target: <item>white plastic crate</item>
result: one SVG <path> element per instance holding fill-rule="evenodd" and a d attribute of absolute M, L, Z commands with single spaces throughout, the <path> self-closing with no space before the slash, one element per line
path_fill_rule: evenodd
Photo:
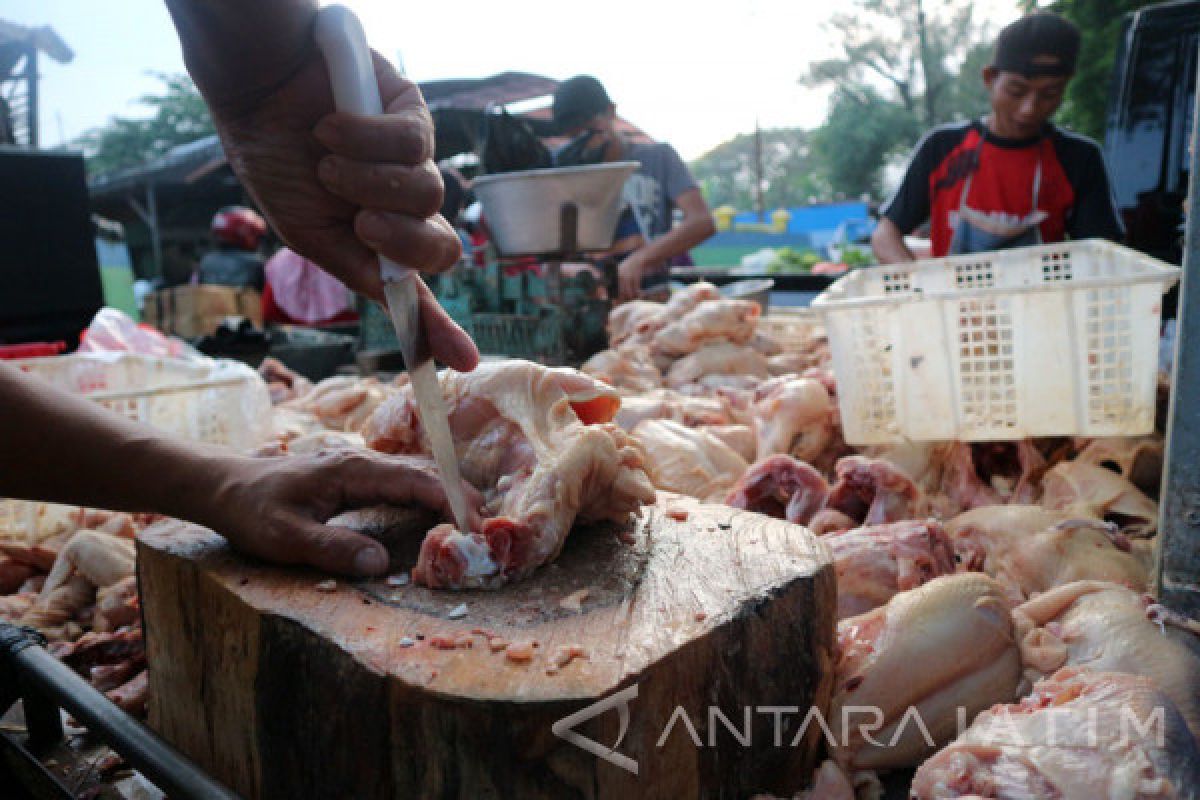
<path fill-rule="evenodd" d="M 171 359 L 124 353 L 88 353 L 13 361 L 9 363 L 64 390 L 82 395 L 131 419 L 190 440 L 247 449 L 259 443 L 269 431 L 271 408 L 269 394 L 264 383 L 254 370 L 243 364 L 228 361 Z"/>
<path fill-rule="evenodd" d="M 1144 434 L 1153 431 L 1161 297 L 1178 279 L 1179 268 L 1105 240 L 1084 240 L 855 270 L 839 280 L 812 303 L 824 319 L 830 341 L 845 439 L 854 445 L 943 440 L 1004 440 L 1035 436 L 1116 436 Z"/>
<path fill-rule="evenodd" d="M 129 418 L 186 439 L 247 450 L 261 442 L 270 431 L 271 407 L 268 389 L 256 372 L 243 364 L 228 361 L 167 359 L 126 353 L 90 353 L 11 361 L 7 362 L 64 390 L 79 394 Z M 70 519 L 77 507 L 0 498 L 0 540 L 16 541 L 31 545 L 74 527 Z"/>

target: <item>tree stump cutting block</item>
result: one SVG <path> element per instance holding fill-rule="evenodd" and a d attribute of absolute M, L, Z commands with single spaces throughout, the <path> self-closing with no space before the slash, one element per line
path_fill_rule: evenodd
<path fill-rule="evenodd" d="M 760 791 L 791 793 L 806 783 L 822 745 L 819 724 L 802 724 L 811 707 L 827 710 L 832 684 L 836 583 L 827 548 L 803 528 L 755 514 L 678 498 L 663 498 L 627 526 L 577 527 L 556 563 L 501 591 L 438 591 L 386 581 L 329 584 L 327 575 L 248 562 L 209 530 L 171 521 L 149 529 L 140 538 L 138 566 L 150 666 L 150 726 L 217 778 L 248 798 L 542 798 L 745 797 Z"/>

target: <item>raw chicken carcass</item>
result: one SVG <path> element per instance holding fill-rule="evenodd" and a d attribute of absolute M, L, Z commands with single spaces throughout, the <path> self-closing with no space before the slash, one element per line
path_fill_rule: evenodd
<path fill-rule="evenodd" d="M 925 517 L 926 501 L 923 494 L 910 478 L 889 462 L 857 455 L 840 458 L 835 468 L 837 480 L 831 488 L 825 507 L 865 526 Z"/>
<path fill-rule="evenodd" d="M 0 596 L 11 594 L 15 592 L 30 578 L 38 572 L 36 568 L 8 556 L 0 556 Z"/>
<path fill-rule="evenodd" d="M 1149 496 L 1154 497 L 1158 495 L 1162 476 L 1165 446 L 1163 438 L 1157 434 L 1138 437 L 1121 437 L 1093 439 L 1086 444 L 1074 460 L 1081 463 L 1110 468 Z"/>
<path fill-rule="evenodd" d="M 631 431 L 642 421 L 648 419 L 668 419 L 690 426 L 728 425 L 734 422 L 734 415 L 726 402 L 714 397 L 693 397 L 668 389 L 661 389 L 642 394 L 623 397 L 613 422 L 626 431 Z"/>
<path fill-rule="evenodd" d="M 1041 504 L 1049 509 L 1067 509 L 1113 521 L 1129 536 L 1152 536 L 1157 527 L 1158 505 L 1125 478 L 1103 467 L 1077 461 L 1064 461 L 1046 473 L 1043 483 L 1044 495 Z"/>
<path fill-rule="evenodd" d="M 868 446 L 861 449 L 861 454 L 873 458 L 882 459 L 891 463 L 908 476 L 926 493 L 935 492 L 939 487 L 943 471 L 944 457 L 948 449 L 948 444 L 940 442 L 923 442 L 905 441 L 893 444 Z"/>
<path fill-rule="evenodd" d="M 720 439 L 702 428 L 693 428 L 668 420 L 645 420 L 635 428 L 632 434 L 645 451 L 645 470 L 656 488 L 715 502 L 721 502 L 731 487 L 746 470 L 749 465 L 737 452 Z"/>
<path fill-rule="evenodd" d="M 963 569 L 984 572 L 1009 587 L 1013 597 L 1023 599 L 1075 580 L 1102 580 L 1123 584 L 1140 591 L 1146 588 L 1148 577 L 1144 563 L 1128 549 L 1112 527 L 1101 520 L 1073 517 L 1070 513 L 1050 511 L 1036 506 L 999 506 L 977 509 L 960 515 L 949 521 L 946 526 Z"/>
<path fill-rule="evenodd" d="M 558 555 L 575 521 L 621 520 L 655 498 L 653 488 L 642 467 L 642 454 L 625 432 L 610 422 L 620 402 L 613 390 L 573 369 L 549 369 L 526 361 L 510 360 L 485 364 L 468 374 L 444 371 L 440 377 L 463 478 L 484 495 L 483 524 L 480 531 L 459 531 L 448 525 L 439 526 L 426 535 L 413 576 L 416 581 L 434 588 L 495 588 L 523 576 Z M 426 454 L 429 450 L 410 389 L 406 388 L 374 412 L 363 433 L 370 447 L 390 453 Z"/>
<path fill-rule="evenodd" d="M 705 281 L 697 281 L 682 288 L 672 293 L 665 305 L 661 306 L 668 321 L 681 318 L 701 303 L 723 298 L 719 290 L 715 285 Z"/>
<path fill-rule="evenodd" d="M 651 346 L 654 351 L 667 356 L 678 357 L 692 353 L 707 343 L 724 341 L 744 345 L 749 344 L 754 337 L 758 320 L 761 315 L 761 306 L 752 301 L 724 298 L 702 302 L 681 317 L 668 317 L 671 321 L 655 335 Z M 761 352 L 751 347 L 761 357 L 765 359 Z"/>
<path fill-rule="evenodd" d="M 1021 665 L 1004 588 L 986 575 L 957 574 L 938 577 L 918 588 L 895 595 L 884 607 L 839 622 L 835 690 L 828 720 L 833 737 L 833 757 L 846 769 L 886 769 L 912 767 L 955 737 L 960 712 L 970 717 L 994 704 L 1013 701 L 1020 677 Z"/>
<path fill-rule="evenodd" d="M 756 455 L 756 440 L 754 431 L 749 425 L 730 424 L 728 425 L 714 425 L 704 426 L 704 430 L 727 444 L 749 463 L 754 462 Z"/>
<path fill-rule="evenodd" d="M 327 430 L 319 430 L 291 438 L 276 438 L 261 445 L 254 451 L 254 455 L 261 457 L 288 455 L 315 454 L 320 452 L 347 449 L 360 449 L 366 446 L 361 434 Z"/>
<path fill-rule="evenodd" d="M 800 378 L 782 383 L 755 404 L 751 411 L 757 434 L 757 453 L 760 458 L 776 454 L 787 454 L 807 463 L 815 460 L 833 439 L 833 421 L 834 405 L 825 388 L 815 380 Z"/>
<path fill-rule="evenodd" d="M 303 396 L 313 389 L 313 384 L 307 378 L 292 370 L 276 358 L 268 356 L 261 363 L 258 369 L 258 373 L 268 385 L 271 401 L 273 405 L 293 400 Z"/>
<path fill-rule="evenodd" d="M 1147 677 L 1173 701 L 1195 736 L 1200 737 L 1200 653 L 1168 634 L 1166 627 L 1153 615 L 1156 607 L 1148 597 L 1123 586 L 1101 581 L 1078 581 L 1050 589 L 1016 608 L 1013 615 L 1027 676 L 1031 681 L 1053 673 L 1063 666 L 1082 667 L 1097 671 L 1130 673 Z M 1193 631 L 1180 631 L 1182 636 L 1196 637 Z"/>
<path fill-rule="evenodd" d="M 830 489 L 823 477 L 811 466 L 786 455 L 776 455 L 767 457 L 751 466 L 738 480 L 725 501 L 727 505 L 764 514 L 805 526 L 824 505 Z"/>
<path fill-rule="evenodd" d="M 1029 438 L 1014 442 L 950 443 L 939 454 L 942 464 L 940 494 L 950 501 L 949 506 L 955 513 L 981 507 L 1010 503 L 1026 505 L 1034 503 L 1040 493 L 1039 481 L 1046 467 L 1045 460 Z"/>
<path fill-rule="evenodd" d="M 590 358 L 581 366 L 581 371 L 616 388 L 637 392 L 645 392 L 660 388 L 663 380 L 662 375 L 652 361 L 649 352 L 643 347 L 629 346 L 624 348 L 603 350 Z"/>
<path fill-rule="evenodd" d="M 981 713 L 960 737 L 917 769 L 910 795 L 918 800 L 1052 798 L 1085 800 L 1115 798 L 1126 800 L 1182 800 L 1195 797 L 1200 783 L 1200 753 L 1181 716 L 1170 701 L 1146 677 L 1067 667 L 1035 685 L 1031 694 L 1015 704 L 998 706 Z"/>
<path fill-rule="evenodd" d="M 929 521 L 905 521 L 829 534 L 821 539 L 829 546 L 833 556 L 837 580 L 839 620 L 865 613 L 886 603 L 898 592 L 913 589 L 941 576 L 954 573 L 956 565 L 952 544 L 939 522 Z"/>
<path fill-rule="evenodd" d="M 697 382 L 680 387 L 680 392 L 708 395 L 718 391 L 730 390 L 739 391 L 751 391 L 757 388 L 760 382 L 759 378 L 749 375 L 709 374 L 700 377 Z"/>
<path fill-rule="evenodd" d="M 350 376 L 335 376 L 319 382 L 313 389 L 303 396 L 284 404 L 285 407 L 312 412 L 326 428 L 338 431 L 355 432 L 360 431 L 377 407 L 395 393 L 394 388 L 386 386 L 373 377 L 361 378 Z"/>
<path fill-rule="evenodd" d="M 703 377 L 709 375 L 744 375 L 762 379 L 768 377 L 768 373 L 764 357 L 751 347 L 724 342 L 719 342 L 706 345 L 673 363 L 668 370 L 666 376 L 666 385 L 674 388 L 697 382 Z"/>
<path fill-rule="evenodd" d="M 95 608 L 92 621 L 92 629 L 100 632 L 111 631 L 137 622 L 140 610 L 136 575 L 129 575 L 115 583 L 97 589 Z"/>
<path fill-rule="evenodd" d="M 23 618 L 22 623 L 45 629 L 53 629 L 63 625 L 93 600 L 97 588 L 109 587 L 134 574 L 135 552 L 133 540 L 91 530 L 80 530 L 73 535 L 59 553 L 36 601 Z"/>
<path fill-rule="evenodd" d="M 781 354 L 783 351 L 781 343 L 774 337 L 759 331 L 752 338 L 749 343 L 756 350 L 769 359 L 770 358 Z"/>
<path fill-rule="evenodd" d="M 649 344 L 653 337 L 670 319 L 666 313 L 664 304 L 638 300 L 625 303 L 617 306 L 610 311 L 606 323 L 609 346 L 614 349 L 627 344 Z"/>

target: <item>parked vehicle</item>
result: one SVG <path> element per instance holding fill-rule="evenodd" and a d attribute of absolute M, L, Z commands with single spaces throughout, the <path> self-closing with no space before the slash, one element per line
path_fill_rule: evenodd
<path fill-rule="evenodd" d="M 1200 0 L 1183 0 L 1148 7 L 1127 15 L 1115 62 L 1116 69 L 1109 99 L 1104 150 L 1113 181 L 1114 192 L 1127 229 L 1128 245 L 1171 263 L 1181 264 L 1184 201 L 1188 188 L 1189 155 L 1197 82 L 1197 52 L 1200 45 Z"/>

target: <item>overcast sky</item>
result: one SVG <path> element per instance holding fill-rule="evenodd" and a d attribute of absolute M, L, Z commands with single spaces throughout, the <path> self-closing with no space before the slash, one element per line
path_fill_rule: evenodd
<path fill-rule="evenodd" d="M 820 23 L 846 1 L 746 0 L 671 2 L 660 0 L 614 0 L 585 4 L 568 1 L 498 2 L 493 0 L 423 3 L 401 0 L 343 0 L 362 17 L 371 45 L 392 59 L 401 56 L 409 75 L 416 80 L 480 77 L 512 69 L 563 79 L 582 72 L 594 74 L 605 84 L 620 113 L 654 137 L 671 142 L 689 161 L 739 133 L 753 131 L 756 119 L 764 127 L 816 126 L 824 115 L 827 92 L 800 87 L 796 80 L 809 62 L 833 52 Z M 135 100 L 161 87 L 147 71 L 184 71 L 178 43 L 162 0 L 3 0 L 0 17 L 24 25 L 51 25 L 77 54 L 73 62 L 64 66 L 42 58 L 42 146 L 55 146 L 105 122 L 112 115 L 137 116 L 147 113 Z M 978 4 L 988 17 L 1003 22 L 1017 14 L 1011 0 L 983 0 Z"/>

